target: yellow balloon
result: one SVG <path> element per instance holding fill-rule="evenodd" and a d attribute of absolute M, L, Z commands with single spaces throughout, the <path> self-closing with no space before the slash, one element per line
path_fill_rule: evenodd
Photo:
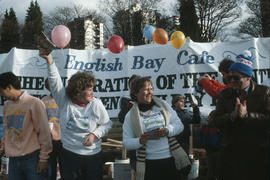
<path fill-rule="evenodd" d="M 185 41 L 185 36 L 183 32 L 180 31 L 176 31 L 172 34 L 170 39 L 173 46 L 174 47 L 177 49 L 179 49 L 184 45 Z"/>

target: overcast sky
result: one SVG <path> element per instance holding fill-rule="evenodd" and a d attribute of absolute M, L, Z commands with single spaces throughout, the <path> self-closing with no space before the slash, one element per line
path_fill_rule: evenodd
<path fill-rule="evenodd" d="M 86 8 L 90 9 L 94 9 L 98 10 L 97 8 L 99 0 L 37 0 L 37 1 L 40 6 L 41 10 L 43 14 L 48 14 L 57 7 L 72 7 L 75 5 L 81 5 Z M 27 9 L 29 8 L 31 0 L 0 0 L 0 15 L 4 14 L 6 9 L 10 10 L 11 6 L 14 10 L 20 24 L 24 24 Z M 160 7 L 161 7 L 166 10 L 166 14 L 172 15 L 173 10 L 172 10 L 175 6 L 176 0 L 162 0 Z M 232 24 L 232 27 L 235 27 L 239 22 Z M 245 12 L 243 16 L 242 17 L 246 16 Z M 241 6 L 242 8 L 245 6 Z"/>
<path fill-rule="evenodd" d="M 60 6 L 67 7 L 73 7 L 74 4 L 78 5 L 82 5 L 87 8 L 92 9 L 97 9 L 97 4 L 98 0 L 37 0 L 37 1 L 40 6 L 41 10 L 43 14 L 47 14 L 52 11 L 55 7 L 62 7 Z M 0 0 L 0 14 L 4 14 L 6 9 L 10 10 L 11 6 L 14 10 L 20 24 L 23 24 L 25 19 L 27 9 L 29 8 L 31 0 Z M 163 1 L 162 3 L 166 5 L 172 5 L 170 4 L 176 1 L 174 0 L 161 0 Z"/>
<path fill-rule="evenodd" d="M 90 9 L 95 9 L 97 8 L 96 3 L 97 5 L 98 0 L 37 0 L 37 1 L 40 6 L 42 13 L 47 14 L 55 8 L 55 7 L 60 6 L 58 7 L 65 6 L 63 7 L 71 6 L 71 8 L 74 4 L 79 5 L 79 4 Z M 18 19 L 19 23 L 24 23 L 25 18 L 27 9 L 29 8 L 31 0 L 0 0 L 0 13 L 3 14 L 4 14 L 6 9 L 10 10 L 11 6 L 14 10 Z"/>

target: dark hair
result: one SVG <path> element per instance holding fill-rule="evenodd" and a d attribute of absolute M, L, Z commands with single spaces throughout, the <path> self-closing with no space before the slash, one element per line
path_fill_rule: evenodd
<path fill-rule="evenodd" d="M 219 72 L 224 72 L 229 73 L 229 70 L 230 66 L 235 62 L 233 60 L 226 58 L 224 58 L 220 63 L 218 67 Z"/>
<path fill-rule="evenodd" d="M 173 108 L 175 104 L 181 99 L 185 99 L 185 97 L 184 96 L 180 94 L 175 94 L 177 95 L 173 95 L 171 103 L 172 105 Z"/>
<path fill-rule="evenodd" d="M 48 90 L 50 90 L 50 87 L 48 78 L 46 78 L 45 81 L 45 88 Z"/>
<path fill-rule="evenodd" d="M 21 88 L 21 84 L 20 81 L 16 75 L 14 73 L 10 72 L 8 72 L 0 74 L 0 88 L 5 89 L 10 85 L 14 86 L 12 87 L 18 90 L 22 89 Z"/>
<path fill-rule="evenodd" d="M 208 119 L 212 120 L 214 117 L 215 112 L 216 114 L 216 110 L 213 110 L 209 113 L 208 118 Z"/>
<path fill-rule="evenodd" d="M 130 89 L 131 85 L 131 84 L 133 80 L 141 77 L 142 76 L 139 76 L 134 74 L 129 78 L 128 83 Z"/>
<path fill-rule="evenodd" d="M 68 84 L 66 88 L 66 92 L 69 99 L 70 98 L 71 100 L 81 92 L 90 87 L 94 87 L 96 84 L 96 80 L 94 74 L 91 72 L 84 72 L 78 71 L 78 72 L 71 76 L 72 77 L 68 80 Z"/>
<path fill-rule="evenodd" d="M 137 94 L 142 87 L 144 87 L 145 82 L 150 82 L 152 85 L 152 82 L 150 78 L 150 76 L 147 76 L 143 77 L 139 77 L 134 79 L 131 84 L 130 91 L 130 96 L 133 101 L 137 101 L 137 99 L 135 95 L 136 94 Z"/>

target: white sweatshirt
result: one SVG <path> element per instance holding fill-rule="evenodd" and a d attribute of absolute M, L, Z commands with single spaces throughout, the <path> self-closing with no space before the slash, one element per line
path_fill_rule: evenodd
<path fill-rule="evenodd" d="M 164 101 L 169 111 L 170 115 L 170 124 L 166 126 L 165 125 L 165 121 L 164 117 L 161 112 L 161 110 L 158 106 L 154 105 L 153 110 L 152 116 L 146 117 L 148 118 L 141 116 L 140 118 L 143 130 L 145 132 L 153 130 L 154 128 L 158 128 L 163 126 L 169 130 L 169 132 L 168 136 L 171 137 L 176 135 L 183 131 L 184 127 L 181 121 L 174 110 Z M 161 159 L 168 158 L 172 156 L 170 150 L 167 137 L 163 137 L 157 140 L 148 140 L 146 144 L 146 159 Z M 123 143 L 126 149 L 129 150 L 133 150 L 138 149 L 142 146 L 139 141 L 140 138 L 135 136 L 130 118 L 130 111 L 126 114 L 125 120 L 123 126 Z M 149 111 L 145 112 L 143 114 L 147 114 Z M 156 123 L 154 122 L 155 120 L 153 119 L 156 119 Z"/>
<path fill-rule="evenodd" d="M 63 85 L 62 81 L 55 63 L 48 65 L 49 72 L 48 77 L 50 84 L 51 91 L 56 102 L 59 107 L 60 113 L 60 122 L 62 143 L 64 148 L 72 152 L 82 155 L 92 155 L 97 153 L 101 151 L 101 138 L 107 134 L 111 127 L 112 123 L 106 110 L 100 99 L 94 98 L 84 107 L 78 106 L 80 105 L 73 104 L 66 94 L 65 88 Z M 82 144 L 84 140 L 90 133 L 96 134 L 97 138 L 92 146 L 85 146 Z"/>

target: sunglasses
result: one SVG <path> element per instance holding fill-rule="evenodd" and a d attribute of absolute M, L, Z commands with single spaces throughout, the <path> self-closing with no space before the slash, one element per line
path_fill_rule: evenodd
<path fill-rule="evenodd" d="M 244 78 L 244 76 L 236 75 L 229 75 L 228 79 L 231 81 L 233 78 L 233 80 L 238 81 L 242 78 Z"/>

